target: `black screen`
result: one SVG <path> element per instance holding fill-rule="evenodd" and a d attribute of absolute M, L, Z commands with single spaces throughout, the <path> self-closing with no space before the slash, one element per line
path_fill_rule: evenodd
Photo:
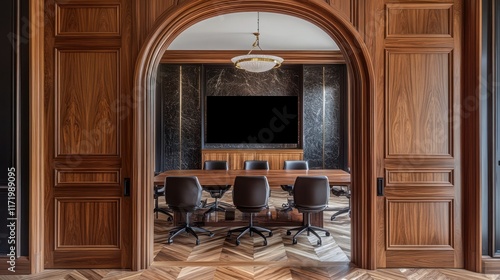
<path fill-rule="evenodd" d="M 206 113 L 206 143 L 253 143 L 294 144 L 298 143 L 298 96 L 207 96 Z"/>

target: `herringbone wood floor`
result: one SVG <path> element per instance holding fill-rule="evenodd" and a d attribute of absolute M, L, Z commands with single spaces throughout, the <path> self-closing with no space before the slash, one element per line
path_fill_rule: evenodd
<path fill-rule="evenodd" d="M 243 237 L 239 246 L 234 245 L 234 238 L 226 239 L 227 228 L 207 227 L 215 233 L 214 237 L 200 236 L 201 244 L 196 246 L 192 236 L 182 235 L 175 238 L 173 244 L 166 244 L 167 234 L 173 225 L 161 214 L 155 222 L 155 257 L 152 266 L 146 270 L 140 271 L 114 270 L 47 270 L 37 275 L 23 276 L 12 276 L 0 275 L 0 279 L 190 279 L 329 279 L 411 279 L 415 280 L 426 279 L 500 279 L 500 275 L 490 275 L 478 274 L 463 270 L 445 269 L 383 269 L 371 271 L 357 268 L 349 263 L 350 251 L 350 219 L 346 214 L 331 222 L 329 218 L 333 212 L 324 212 L 324 226 L 330 230 L 331 236 L 323 238 L 323 246 L 316 246 L 315 237 L 303 235 L 298 238 L 298 244 L 292 246 L 291 237 L 286 235 L 286 228 L 273 227 L 273 236 L 268 238 L 268 246 L 262 246 L 262 239 L 256 235 Z M 282 213 L 276 211 L 286 199 L 286 194 L 274 190 L 270 202 L 270 218 L 295 219 L 301 216 L 295 212 Z M 348 205 L 345 198 L 332 197 L 331 206 L 336 207 Z M 204 217 L 209 220 L 224 219 L 224 213 Z M 222 200 L 230 202 L 230 192 Z M 258 214 L 264 218 L 269 217 L 265 211 Z M 241 219 L 241 215 L 236 211 L 235 220 Z"/>

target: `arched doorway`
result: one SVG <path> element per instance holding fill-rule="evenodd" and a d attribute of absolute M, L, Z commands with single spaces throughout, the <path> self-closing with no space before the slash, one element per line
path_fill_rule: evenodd
<path fill-rule="evenodd" d="M 135 270 L 148 267 L 152 260 L 153 242 L 153 216 L 149 214 L 152 203 L 150 192 L 154 167 L 154 157 L 150 156 L 154 151 L 154 89 L 156 71 L 162 55 L 174 38 L 186 28 L 202 20 L 218 15 L 229 13 L 251 11 L 277 12 L 300 18 L 310 22 L 321 28 L 337 42 L 346 60 L 348 67 L 350 82 L 352 122 L 352 139 L 350 145 L 352 149 L 352 255 L 352 262 L 363 268 L 375 269 L 375 218 L 373 213 L 375 196 L 373 188 L 374 176 L 374 154 L 373 131 L 374 117 L 373 107 L 374 75 L 367 49 L 355 28 L 335 10 L 324 2 L 319 0 L 300 2 L 291 0 L 279 1 L 268 0 L 248 1 L 216 0 L 211 1 L 201 0 L 192 0 L 179 5 L 177 9 L 170 10 L 159 19 L 159 23 L 148 37 L 138 57 L 134 79 L 134 147 L 133 154 L 134 186 L 138 186 L 133 192 L 134 202 L 133 261 L 132 265 Z"/>

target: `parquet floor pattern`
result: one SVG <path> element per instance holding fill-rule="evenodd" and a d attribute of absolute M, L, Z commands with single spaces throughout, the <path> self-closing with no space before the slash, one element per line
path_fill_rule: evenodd
<path fill-rule="evenodd" d="M 322 280 L 327 279 L 357 279 L 361 280 L 378 279 L 409 279 L 413 280 L 442 279 L 472 280 L 479 279 L 500 279 L 500 275 L 491 275 L 479 274 L 459 269 L 390 269 L 366 270 L 357 268 L 349 263 L 350 251 L 350 218 L 346 215 L 341 215 L 334 221 L 330 221 L 331 212 L 324 212 L 324 226 L 330 230 L 331 236 L 325 237 L 321 232 L 323 246 L 316 246 L 316 237 L 303 234 L 298 239 L 298 244 L 292 245 L 291 236 L 287 236 L 285 227 L 272 227 L 274 235 L 268 238 L 268 245 L 263 247 L 262 240 L 258 235 L 242 237 L 240 246 L 235 245 L 235 234 L 231 239 L 225 238 L 228 228 L 206 227 L 216 234 L 212 237 L 200 235 L 200 245 L 195 245 L 194 238 L 186 234 L 176 237 L 171 245 L 166 244 L 167 234 L 173 226 L 162 214 L 155 221 L 154 261 L 150 268 L 140 271 L 93 269 L 63 270 L 46 270 L 38 275 L 18 276 L 0 275 L 0 279 L 41 279 L 45 280 L 64 279 L 170 279 L 202 280 L 207 279 L 263 279 L 267 280 L 292 279 Z M 276 211 L 286 199 L 286 194 L 274 190 L 269 202 L 273 218 L 277 215 Z M 330 206 L 341 207 L 348 205 L 346 199 L 332 196 Z M 224 218 L 223 213 L 209 215 L 208 219 Z M 298 213 L 284 213 L 293 220 Z M 230 202 L 230 192 L 224 196 L 223 201 Z M 240 219 L 242 215 L 236 212 L 236 219 Z"/>

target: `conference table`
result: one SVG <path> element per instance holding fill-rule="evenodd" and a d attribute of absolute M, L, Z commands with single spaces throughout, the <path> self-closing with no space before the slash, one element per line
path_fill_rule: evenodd
<path fill-rule="evenodd" d="M 331 186 L 350 186 L 351 182 L 351 177 L 348 172 L 338 169 L 321 169 L 299 170 L 206 170 L 195 169 L 191 170 L 170 170 L 162 172 L 154 177 L 154 183 L 156 186 L 163 185 L 167 176 L 196 176 L 201 185 L 233 185 L 236 176 L 266 176 L 266 177 L 271 188 L 283 185 L 293 185 L 297 176 L 326 176 Z M 273 219 L 260 221 L 262 225 L 271 226 L 285 225 L 286 226 L 296 226 L 301 224 L 301 221 L 297 221 Z M 244 223 L 237 224 L 233 221 L 222 220 L 215 222 L 206 221 L 200 224 L 207 226 L 223 226 L 236 225 L 234 226 L 244 225 Z M 323 218 L 322 213 L 313 214 L 310 221 L 315 225 L 322 226 L 323 222 Z M 174 221 L 179 222 L 177 218 Z"/>

